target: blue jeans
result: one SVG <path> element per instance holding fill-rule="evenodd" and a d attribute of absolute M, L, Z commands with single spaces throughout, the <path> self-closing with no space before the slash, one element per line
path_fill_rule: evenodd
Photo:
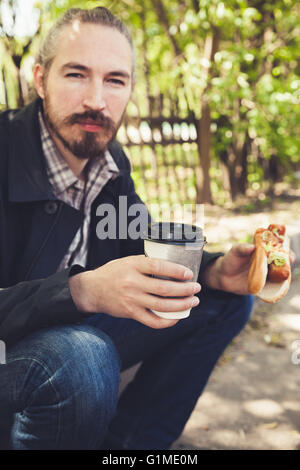
<path fill-rule="evenodd" d="M 130 319 L 117 319 L 104 314 L 93 315 L 83 323 L 42 329 L 27 336 L 7 352 L 7 365 L 0 365 L 0 428 L 5 448 L 18 449 L 166 449 L 179 437 L 205 386 L 216 362 L 226 347 L 245 325 L 251 312 L 253 301 L 252 296 L 242 296 L 204 289 L 200 296 L 200 305 L 193 309 L 190 316 L 170 328 L 155 330 Z M 142 361 L 133 381 L 128 386 L 118 400 L 118 390 L 121 371 Z"/>

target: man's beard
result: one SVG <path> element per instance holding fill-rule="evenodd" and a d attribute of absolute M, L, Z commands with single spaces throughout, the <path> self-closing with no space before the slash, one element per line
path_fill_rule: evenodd
<path fill-rule="evenodd" d="M 116 125 L 110 118 L 105 116 L 101 111 L 92 110 L 88 110 L 83 113 L 74 114 L 61 120 L 56 117 L 51 105 L 48 94 L 46 94 L 44 101 L 44 118 L 49 128 L 54 134 L 69 151 L 79 159 L 87 159 L 91 160 L 104 155 L 109 143 L 114 139 L 121 124 L 123 115 Z M 89 124 L 101 125 L 100 131 L 101 135 L 100 137 L 98 133 L 93 133 L 82 130 L 82 136 L 76 140 L 62 135 L 60 128 L 66 126 L 71 126 L 70 127 L 76 123 L 82 123 L 87 121 L 88 120 Z"/>

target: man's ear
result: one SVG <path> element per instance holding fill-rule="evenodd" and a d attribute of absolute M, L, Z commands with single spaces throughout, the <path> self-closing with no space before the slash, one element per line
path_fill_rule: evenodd
<path fill-rule="evenodd" d="M 33 71 L 33 75 L 35 87 L 37 92 L 40 97 L 40 98 L 44 99 L 45 98 L 44 79 L 45 72 L 44 67 L 40 64 L 36 64 Z"/>

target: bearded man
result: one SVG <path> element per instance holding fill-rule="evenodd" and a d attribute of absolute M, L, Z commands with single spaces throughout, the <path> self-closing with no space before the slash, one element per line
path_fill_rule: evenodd
<path fill-rule="evenodd" d="M 98 7 L 91 10 L 71 9 L 52 27 L 42 45 L 34 71 L 34 82 L 39 98 L 22 110 L 6 111 L 0 115 L 0 213 L 1 221 L 0 244 L 0 339 L 7 344 L 6 364 L 0 365 L 0 420 L 4 448 L 16 449 L 168 449 L 180 435 L 203 389 L 216 362 L 228 344 L 247 322 L 252 306 L 252 297 L 247 294 L 247 273 L 253 246 L 237 245 L 225 255 L 204 253 L 198 282 L 176 282 L 192 280 L 192 272 L 180 264 L 144 257 L 142 239 L 99 239 L 96 234 L 97 208 L 102 204 L 111 204 L 119 215 L 119 196 L 126 196 L 128 206 L 141 202 L 135 191 L 131 177 L 129 160 L 115 138 L 134 87 L 134 52 L 130 35 L 124 25 L 105 8 Z M 138 363 L 142 363 L 134 379 L 118 398 L 120 372 Z M 180 311 L 193 308 L 190 317 L 179 321 L 157 317 L 152 311 Z M 153 276 L 169 277 L 175 280 L 159 279 Z"/>

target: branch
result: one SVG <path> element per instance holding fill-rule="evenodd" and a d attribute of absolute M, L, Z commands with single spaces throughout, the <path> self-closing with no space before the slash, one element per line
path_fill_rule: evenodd
<path fill-rule="evenodd" d="M 177 42 L 175 38 L 170 32 L 170 26 L 166 11 L 164 6 L 162 0 L 151 0 L 151 2 L 161 23 L 162 24 L 167 35 L 173 47 L 175 55 L 178 56 L 182 54 L 183 53 Z"/>
<path fill-rule="evenodd" d="M 214 56 L 218 50 L 220 41 L 221 33 L 220 29 L 214 26 L 213 30 L 212 35 L 207 35 L 204 45 L 204 58 L 208 61 L 210 65 L 206 68 L 205 67 L 204 75 L 207 81 L 209 73 L 212 67 L 212 65 L 214 61 Z M 207 89 L 208 85 L 208 83 L 206 87 Z"/>
<path fill-rule="evenodd" d="M 199 1 L 200 0 L 192 0 L 193 7 L 196 13 L 198 14 L 200 10 Z"/>

